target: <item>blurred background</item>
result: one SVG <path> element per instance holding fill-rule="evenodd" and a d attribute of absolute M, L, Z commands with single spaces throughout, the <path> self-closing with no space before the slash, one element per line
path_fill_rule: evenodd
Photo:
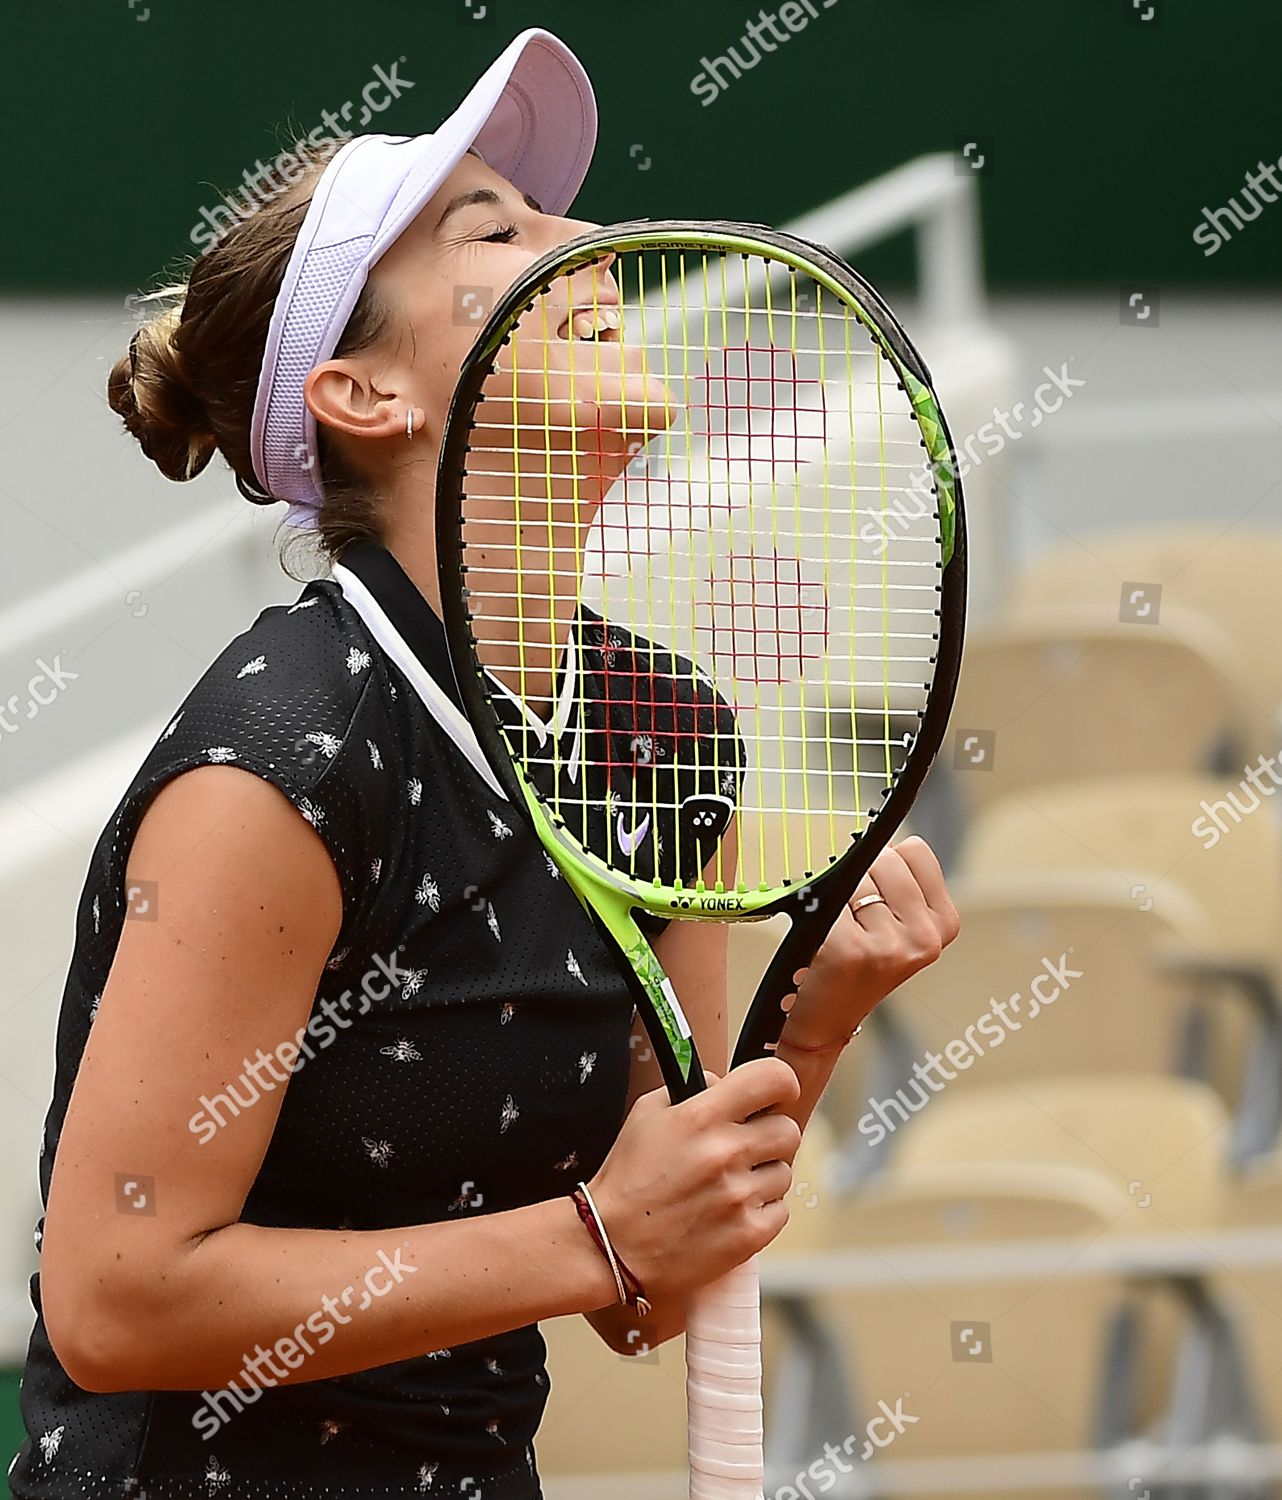
<path fill-rule="evenodd" d="M 888 295 L 932 368 L 959 448 L 972 530 L 972 630 L 952 734 L 914 819 L 945 857 L 965 928 L 945 960 L 894 996 L 848 1052 L 797 1165 L 792 1222 L 766 1264 L 771 1493 L 796 1495 L 1261 1496 L 1282 1492 L 1282 868 L 1277 803 L 1282 482 L 1275 454 L 1282 420 L 1282 116 L 1264 66 L 1282 45 L 1276 0 L 1206 7 L 1189 0 L 800 0 L 775 7 L 783 42 L 741 1 L 524 0 L 76 1 L 14 13 L 1 66 L 11 114 L 7 231 L 1 244 L 0 706 L 0 849 L 0 1452 L 18 1449 L 17 1385 L 29 1327 L 38 1160 L 74 909 L 93 843 L 154 737 L 214 656 L 264 606 L 297 594 L 276 561 L 278 518 L 246 506 L 218 462 L 183 489 L 165 482 L 117 428 L 103 386 L 136 321 L 130 297 L 199 248 L 226 193 L 318 125 L 414 133 L 433 128 L 517 30 L 546 25 L 578 51 L 598 87 L 601 144 L 576 210 L 582 218 L 729 217 L 793 228 L 839 251 Z M 549 1325 L 554 1392 L 539 1447 L 549 1500 L 681 1494 L 685 1375 L 679 1343 L 624 1362 L 578 1321 Z M 735 937 L 735 994 L 749 997 L 769 942 L 754 928 Z"/>

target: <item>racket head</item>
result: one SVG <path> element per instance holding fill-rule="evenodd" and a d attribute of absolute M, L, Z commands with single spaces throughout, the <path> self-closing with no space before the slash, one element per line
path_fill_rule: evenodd
<path fill-rule="evenodd" d="M 748 224 L 639 221 L 591 231 L 539 260 L 497 301 L 461 372 L 441 451 L 436 519 L 443 616 L 464 702 L 481 746 L 509 797 L 527 809 L 550 852 L 589 887 L 664 917 L 745 918 L 785 911 L 807 926 L 838 907 L 901 821 L 941 743 L 960 662 L 965 602 L 965 526 L 955 454 L 924 363 L 876 292 L 830 251 Z M 596 718 L 598 753 L 574 763 L 566 727 Z M 738 818 L 736 870 L 718 864 L 725 815 Z M 606 328 L 603 339 L 571 337 L 578 327 Z"/>

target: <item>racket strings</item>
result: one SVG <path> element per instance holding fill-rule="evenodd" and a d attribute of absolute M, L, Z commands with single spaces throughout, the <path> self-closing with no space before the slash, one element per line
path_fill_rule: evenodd
<path fill-rule="evenodd" d="M 554 279 L 513 326 L 475 412 L 464 482 L 463 535 L 473 637 L 511 747 L 564 833 L 614 873 L 656 891 L 766 892 L 803 881 L 845 853 L 870 824 L 908 757 L 931 687 L 941 552 L 936 473 L 925 453 L 920 418 L 883 349 L 855 308 L 819 282 L 759 257 L 619 250 L 607 274 L 597 265 Z M 565 339 L 566 310 L 618 305 L 621 327 L 605 339 Z M 505 692 L 526 708 L 510 725 L 497 704 Z M 734 865 L 722 834 L 732 816 L 738 824 Z"/>

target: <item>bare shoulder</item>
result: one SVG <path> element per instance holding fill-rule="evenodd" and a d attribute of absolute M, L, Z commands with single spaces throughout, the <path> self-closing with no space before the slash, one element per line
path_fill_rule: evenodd
<path fill-rule="evenodd" d="M 178 1256 L 216 1228 L 236 1222 L 270 1141 L 289 1076 L 216 1134 L 196 1131 L 199 1101 L 242 1076 L 250 1059 L 273 1056 L 305 1026 L 341 920 L 341 892 L 335 867 L 317 832 L 278 789 L 242 768 L 210 765 L 184 772 L 166 783 L 147 808 L 129 853 L 130 907 L 77 1075 L 55 1159 L 42 1250 L 44 1304 L 51 1340 L 74 1351 L 85 1318 L 144 1317 Z M 120 1174 L 148 1185 L 156 1211 L 144 1219 L 122 1214 L 117 1203 Z"/>
<path fill-rule="evenodd" d="M 339 900 L 339 887 L 331 858 L 315 829 L 277 787 L 250 771 L 231 765 L 210 764 L 191 769 L 168 780 L 149 805 L 134 836 L 128 863 L 128 880 L 166 881 L 171 899 L 208 892 L 242 908 L 245 916 L 274 907 L 294 906 L 320 915 Z"/>

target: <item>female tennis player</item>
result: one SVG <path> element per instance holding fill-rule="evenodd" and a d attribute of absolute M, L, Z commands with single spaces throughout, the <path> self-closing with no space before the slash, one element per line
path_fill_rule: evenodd
<path fill-rule="evenodd" d="M 538 1320 L 578 1312 L 620 1353 L 637 1314 L 622 1304 L 605 1241 L 645 1292 L 649 1346 L 681 1332 L 686 1298 L 768 1244 L 787 1222 L 792 1156 L 841 1050 L 869 1010 L 951 941 L 959 926 L 935 857 L 919 838 L 884 851 L 799 983 L 777 1056 L 726 1073 L 726 929 L 696 923 L 650 926 L 713 1075 L 706 1094 L 671 1107 L 614 961 L 535 838 L 491 784 L 459 708 L 441 630 L 432 522 L 435 463 L 455 376 L 487 299 L 583 226 L 566 216 L 593 153 L 596 107 L 573 54 L 544 31 L 514 40 L 435 135 L 320 143 L 295 179 L 208 248 L 110 373 L 109 400 L 148 457 L 172 480 L 190 480 L 219 452 L 251 501 L 288 504 L 288 523 L 314 537 L 330 570 L 232 641 L 173 715 L 101 836 L 87 877 L 58 1031 L 56 1083 L 42 1150 L 41 1264 L 21 1403 L 28 1437 L 9 1475 L 17 1497 L 364 1497 L 442 1493 L 524 1500 L 540 1495 L 533 1441 L 549 1388 Z M 609 340 L 618 322 L 607 303 L 575 304 L 572 279 L 558 336 Z M 594 1234 L 571 1196 L 582 1182 L 592 1197 Z"/>

